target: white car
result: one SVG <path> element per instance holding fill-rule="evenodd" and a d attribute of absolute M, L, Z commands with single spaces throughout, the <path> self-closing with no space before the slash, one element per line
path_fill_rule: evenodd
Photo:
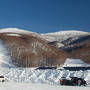
<path fill-rule="evenodd" d="M 5 80 L 4 76 L 0 76 L 0 82 L 4 82 Z"/>

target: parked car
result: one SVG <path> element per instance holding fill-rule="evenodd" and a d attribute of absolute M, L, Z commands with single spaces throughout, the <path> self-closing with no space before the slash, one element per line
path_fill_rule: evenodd
<path fill-rule="evenodd" d="M 44 66 L 42 67 L 38 67 L 34 70 L 44 70 L 49 69 L 53 70 L 57 68 L 53 66 L 48 67 L 50 66 Z"/>
<path fill-rule="evenodd" d="M 0 82 L 4 82 L 5 80 L 4 76 L 0 76 Z"/>
<path fill-rule="evenodd" d="M 62 85 L 75 86 L 82 86 L 80 85 L 86 86 L 87 85 L 86 81 L 82 78 L 75 77 L 71 77 L 71 80 L 65 78 L 61 78 L 60 81 L 61 86 Z"/>

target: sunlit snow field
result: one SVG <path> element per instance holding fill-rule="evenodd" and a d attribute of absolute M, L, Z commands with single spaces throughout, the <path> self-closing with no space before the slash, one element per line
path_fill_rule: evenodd
<path fill-rule="evenodd" d="M 58 70 L 35 70 L 33 67 L 32 69 L 28 68 L 24 69 L 16 68 L 17 69 L 13 68 L 11 69 L 1 69 L 0 71 L 0 75 L 4 75 L 5 77 L 5 82 L 0 82 L 0 90 L 61 90 L 59 89 L 63 90 L 67 90 L 65 89 L 69 90 L 72 89 L 70 90 L 75 90 L 75 89 L 79 90 L 83 89 L 81 90 L 89 90 L 90 88 L 90 71 L 70 71 L 66 70 L 62 71 Z M 70 77 L 75 76 L 81 77 L 85 79 L 87 81 L 88 85 L 86 87 L 82 86 L 78 87 L 80 86 L 60 86 L 59 80 L 62 76 L 63 78 L 63 76 L 69 79 Z"/>
<path fill-rule="evenodd" d="M 1 83 L 0 86 L 0 90 L 90 90 L 90 87 L 86 87 L 80 86 L 82 87 L 74 86 L 75 87 L 71 86 L 62 86 L 52 85 L 44 84 L 40 84 L 36 83 L 38 84 L 28 83 L 20 83 L 11 82 L 7 83 Z"/>

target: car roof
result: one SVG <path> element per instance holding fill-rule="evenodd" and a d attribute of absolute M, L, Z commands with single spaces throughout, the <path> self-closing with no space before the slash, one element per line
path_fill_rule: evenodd
<path fill-rule="evenodd" d="M 4 78 L 4 76 L 0 76 L 0 78 Z"/>

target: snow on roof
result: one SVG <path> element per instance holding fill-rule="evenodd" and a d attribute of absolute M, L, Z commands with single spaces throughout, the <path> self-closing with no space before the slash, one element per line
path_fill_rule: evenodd
<path fill-rule="evenodd" d="M 85 64 L 82 60 L 79 59 L 75 59 L 67 58 L 65 63 L 64 63 L 63 67 L 79 67 L 77 66 L 81 67 L 86 66 L 86 62 Z"/>

